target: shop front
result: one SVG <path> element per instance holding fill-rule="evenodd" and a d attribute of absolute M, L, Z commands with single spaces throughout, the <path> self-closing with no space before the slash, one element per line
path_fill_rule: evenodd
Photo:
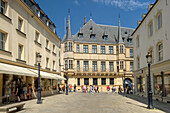
<path fill-rule="evenodd" d="M 12 65 L 8 64 L 0 63 L 0 100 L 0 104 L 1 102 L 6 103 L 8 103 L 17 101 L 16 94 L 16 87 L 19 86 L 21 93 L 20 95 L 21 99 L 24 99 L 24 93 L 23 88 L 24 86 L 27 87 L 28 92 L 30 89 L 31 93 L 31 98 L 36 98 L 38 85 L 38 70 L 35 70 L 22 67 Z M 42 96 L 46 96 L 50 95 L 55 94 L 58 92 L 57 85 L 58 87 L 58 80 L 62 78 L 60 76 L 60 78 L 58 77 L 59 75 L 48 73 L 49 72 L 40 71 L 41 77 L 41 78 Z"/>

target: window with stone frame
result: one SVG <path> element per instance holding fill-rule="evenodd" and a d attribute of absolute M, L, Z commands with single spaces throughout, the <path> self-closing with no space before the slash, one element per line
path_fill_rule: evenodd
<path fill-rule="evenodd" d="M 124 69 L 123 61 L 120 61 L 120 69 Z"/>
<path fill-rule="evenodd" d="M 80 61 L 77 61 L 77 70 L 79 73 L 80 69 Z"/>
<path fill-rule="evenodd" d="M 92 71 L 97 71 L 97 61 L 93 61 L 92 64 Z"/>
<path fill-rule="evenodd" d="M 88 53 L 88 45 L 83 45 L 83 53 Z"/>
<path fill-rule="evenodd" d="M 106 78 L 101 78 L 101 85 L 106 85 Z"/>
<path fill-rule="evenodd" d="M 80 83 L 80 78 L 77 78 L 77 84 L 79 87 Z"/>
<path fill-rule="evenodd" d="M 89 85 L 89 78 L 84 78 L 84 85 Z"/>
<path fill-rule="evenodd" d="M 40 43 L 40 33 L 36 31 L 35 32 L 35 41 L 39 43 Z"/>
<path fill-rule="evenodd" d="M 69 69 L 73 69 L 73 60 L 69 60 Z"/>
<path fill-rule="evenodd" d="M 47 56 L 46 61 L 46 68 L 49 68 L 49 58 Z"/>
<path fill-rule="evenodd" d="M 53 46 L 53 52 L 56 53 L 56 47 L 54 43 Z"/>
<path fill-rule="evenodd" d="M 7 38 L 7 34 L 0 31 L 0 49 L 2 50 L 6 50 L 6 44 Z"/>
<path fill-rule="evenodd" d="M 123 45 L 120 45 L 120 54 L 123 54 Z"/>
<path fill-rule="evenodd" d="M 106 71 L 106 67 L 105 62 L 101 62 L 101 71 L 104 72 Z"/>
<path fill-rule="evenodd" d="M 84 71 L 88 71 L 89 68 L 88 61 L 84 61 L 83 71 L 84 69 Z"/>
<path fill-rule="evenodd" d="M 98 79 L 97 78 L 93 78 L 93 85 L 98 85 Z"/>
<path fill-rule="evenodd" d="M 101 54 L 105 54 L 105 46 L 101 46 Z"/>
<path fill-rule="evenodd" d="M 18 30 L 23 32 L 23 18 L 22 20 L 19 16 L 18 18 Z"/>
<path fill-rule="evenodd" d="M 149 25 L 149 36 L 151 37 L 153 34 L 153 22 L 150 22 Z"/>
<path fill-rule="evenodd" d="M 158 46 L 158 61 L 162 61 L 163 59 L 163 44 L 161 42 Z"/>
<path fill-rule="evenodd" d="M 7 3 L 3 0 L 0 0 L 0 5 L 1 13 L 5 15 L 6 13 L 6 7 Z"/>
<path fill-rule="evenodd" d="M 113 46 L 109 46 L 109 54 L 113 54 Z"/>
<path fill-rule="evenodd" d="M 77 52 L 80 52 L 79 45 L 80 44 L 75 45 L 77 46 L 76 49 Z"/>
<path fill-rule="evenodd" d="M 110 85 L 114 85 L 114 78 L 110 78 Z"/>
<path fill-rule="evenodd" d="M 159 30 L 162 26 L 162 13 L 160 13 L 157 17 L 157 29 Z"/>
<path fill-rule="evenodd" d="M 97 53 L 97 45 L 92 45 L 92 53 Z"/>
<path fill-rule="evenodd" d="M 133 58 L 133 49 L 130 49 L 130 58 Z"/>
<path fill-rule="evenodd" d="M 23 45 L 19 44 L 18 47 L 18 59 L 23 60 Z"/>
<path fill-rule="evenodd" d="M 71 42 L 69 42 L 69 51 L 70 51 L 74 50 L 72 49 L 73 47 L 73 43 Z"/>
<path fill-rule="evenodd" d="M 113 62 L 109 62 L 109 71 L 112 72 L 113 72 L 114 68 Z"/>
<path fill-rule="evenodd" d="M 46 48 L 49 49 L 49 41 L 50 40 L 46 39 Z"/>
<path fill-rule="evenodd" d="M 56 68 L 56 63 L 54 59 L 53 61 L 53 70 L 57 69 Z"/>

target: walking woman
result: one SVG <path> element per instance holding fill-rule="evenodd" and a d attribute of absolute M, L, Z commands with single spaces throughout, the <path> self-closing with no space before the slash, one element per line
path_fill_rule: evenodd
<path fill-rule="evenodd" d="M 27 100 L 27 88 L 25 83 L 23 86 L 23 92 L 25 100 Z"/>
<path fill-rule="evenodd" d="M 32 97 L 32 85 L 30 84 L 28 84 L 28 88 L 29 98 L 31 101 Z"/>
<path fill-rule="evenodd" d="M 21 90 L 19 85 L 17 83 L 16 88 L 16 93 L 18 101 L 19 102 L 21 102 L 20 96 L 21 94 Z"/>

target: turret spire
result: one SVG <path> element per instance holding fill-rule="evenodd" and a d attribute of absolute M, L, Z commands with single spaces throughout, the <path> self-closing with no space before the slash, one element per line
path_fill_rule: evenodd
<path fill-rule="evenodd" d="M 121 35 L 120 20 L 120 13 L 119 16 L 119 20 L 118 33 L 118 42 L 120 43 L 124 43 Z"/>
<path fill-rule="evenodd" d="M 71 25 L 70 24 L 70 9 L 68 9 L 68 15 L 67 26 L 67 30 L 66 39 L 68 40 L 72 40 Z"/>

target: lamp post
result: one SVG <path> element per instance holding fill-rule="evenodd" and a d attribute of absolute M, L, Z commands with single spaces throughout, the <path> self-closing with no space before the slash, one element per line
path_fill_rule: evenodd
<path fill-rule="evenodd" d="M 42 55 L 41 57 L 40 53 L 38 53 L 37 56 L 38 70 L 38 87 L 37 100 L 37 104 L 42 104 L 41 95 L 41 89 L 42 91 L 40 84 L 40 67 L 41 59 Z"/>
<path fill-rule="evenodd" d="M 66 77 L 66 95 L 68 95 L 68 61 L 66 61 L 65 64 Z"/>
<path fill-rule="evenodd" d="M 125 73 L 126 69 L 123 69 L 124 73 L 124 78 L 123 82 L 124 92 L 124 97 L 126 97 L 126 91 L 125 78 Z"/>
<path fill-rule="evenodd" d="M 153 109 L 152 96 L 151 83 L 151 78 L 150 71 L 150 67 L 152 59 L 152 56 L 149 51 L 148 54 L 146 56 L 147 61 L 148 65 L 148 69 L 149 81 L 148 94 L 148 109 Z"/>

